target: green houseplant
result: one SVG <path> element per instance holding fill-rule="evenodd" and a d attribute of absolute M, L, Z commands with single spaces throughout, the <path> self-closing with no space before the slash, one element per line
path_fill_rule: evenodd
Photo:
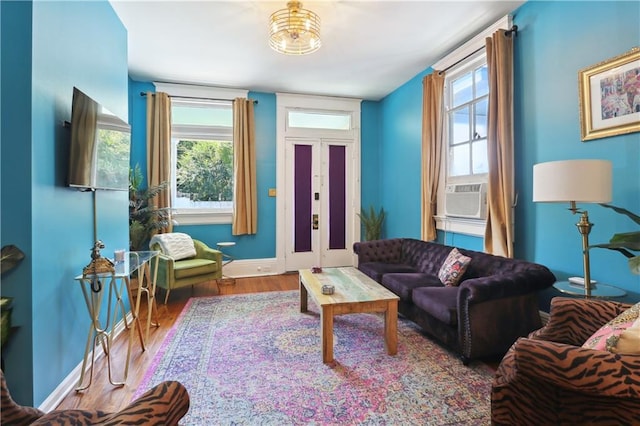
<path fill-rule="evenodd" d="M 130 169 L 129 178 L 129 231 L 130 249 L 133 251 L 146 250 L 149 241 L 153 235 L 159 230 L 169 225 L 170 213 L 170 208 L 158 208 L 152 204 L 152 199 L 168 186 L 168 182 L 164 182 L 157 186 L 143 187 L 143 177 L 139 165 L 134 166 L 136 167 Z"/>
<path fill-rule="evenodd" d="M 369 241 L 379 239 L 382 237 L 382 228 L 386 213 L 382 207 L 377 213 L 371 204 L 368 211 L 362 208 L 359 215 L 364 232 L 365 241 Z"/>
<path fill-rule="evenodd" d="M 635 254 L 632 252 L 640 252 L 640 230 L 614 234 L 608 243 L 590 245 L 589 248 L 604 248 L 617 251 L 623 254 L 628 260 L 630 271 L 635 274 L 640 274 L 640 255 Z M 640 226 L 640 217 L 626 209 L 607 204 L 599 204 L 603 207 L 611 209 L 618 213 L 626 216 L 638 225 Z"/>

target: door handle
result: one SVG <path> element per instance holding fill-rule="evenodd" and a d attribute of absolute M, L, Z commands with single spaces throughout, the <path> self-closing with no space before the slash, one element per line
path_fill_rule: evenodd
<path fill-rule="evenodd" d="M 318 214 L 313 214 L 312 217 L 312 229 L 317 231 L 319 222 Z"/>

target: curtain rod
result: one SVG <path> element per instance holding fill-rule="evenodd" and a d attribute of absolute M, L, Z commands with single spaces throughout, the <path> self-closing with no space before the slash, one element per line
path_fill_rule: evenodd
<path fill-rule="evenodd" d="M 175 96 L 169 95 L 170 98 L 185 99 L 198 99 L 202 100 L 223 101 L 233 101 L 229 99 L 213 98 L 200 97 L 182 96 Z M 147 92 L 140 92 L 140 96 L 144 96 L 143 97 L 147 96 Z M 258 104 L 258 100 L 252 100 L 254 104 Z M 154 94 L 153 92 L 152 95 Z"/>
<path fill-rule="evenodd" d="M 438 71 L 439 76 L 440 75 L 455 66 L 464 61 L 470 57 L 481 51 L 486 48 L 484 47 L 486 46 L 482 46 L 464 57 L 461 59 L 450 65 L 443 70 Z M 505 31 L 505 36 L 509 36 L 513 33 L 514 36 L 517 36 L 518 27 L 517 25 L 513 25 L 509 30 Z"/>

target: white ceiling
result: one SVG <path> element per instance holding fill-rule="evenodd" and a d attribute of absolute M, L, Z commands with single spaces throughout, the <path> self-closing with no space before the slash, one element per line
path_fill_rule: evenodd
<path fill-rule="evenodd" d="M 199 84 L 275 93 L 281 92 L 324 95 L 379 100 L 434 63 L 458 46 L 521 5 L 525 1 L 359 1 L 345 0 L 303 1 L 303 7 L 314 11 L 320 16 L 322 45 L 319 51 L 305 56 L 288 56 L 277 53 L 268 47 L 268 20 L 271 13 L 287 6 L 285 1 L 149 1 L 111 0 L 111 4 L 128 31 L 129 75 L 135 80 Z"/>

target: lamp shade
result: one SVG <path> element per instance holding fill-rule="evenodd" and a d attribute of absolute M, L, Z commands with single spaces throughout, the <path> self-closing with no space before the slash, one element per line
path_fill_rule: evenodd
<path fill-rule="evenodd" d="M 533 166 L 533 202 L 567 202 L 590 203 L 609 203 L 612 199 L 612 166 L 610 161 L 604 160 L 570 160 L 556 161 L 537 164 Z"/>

